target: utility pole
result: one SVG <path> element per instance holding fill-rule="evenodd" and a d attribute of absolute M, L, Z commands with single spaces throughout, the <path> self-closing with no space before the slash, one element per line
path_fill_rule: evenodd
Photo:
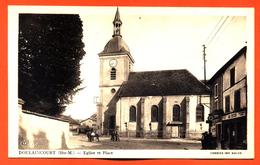
<path fill-rule="evenodd" d="M 206 54 L 205 49 L 206 51 L 206 46 L 205 45 L 201 45 L 203 46 L 203 55 L 204 69 L 204 83 L 206 83 Z"/>

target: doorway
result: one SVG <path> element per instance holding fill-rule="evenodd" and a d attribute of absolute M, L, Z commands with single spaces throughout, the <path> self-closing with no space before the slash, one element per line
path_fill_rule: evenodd
<path fill-rule="evenodd" d="M 216 124 L 216 133 L 217 141 L 220 142 L 222 137 L 222 132 L 221 128 L 222 128 L 221 124 Z"/>
<path fill-rule="evenodd" d="M 171 129 L 171 137 L 174 138 L 178 138 L 179 136 L 179 126 L 172 126 Z"/>
<path fill-rule="evenodd" d="M 115 128 L 115 116 L 113 115 L 114 116 L 110 116 L 109 121 L 109 132 L 111 135 L 112 132 Z"/>

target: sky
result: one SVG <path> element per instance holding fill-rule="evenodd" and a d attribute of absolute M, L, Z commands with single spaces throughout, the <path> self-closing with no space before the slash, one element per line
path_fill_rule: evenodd
<path fill-rule="evenodd" d="M 206 44 L 206 61 L 207 79 L 211 78 L 214 74 L 220 68 L 245 45 L 253 45 L 254 39 L 253 18 L 254 14 L 252 10 L 244 8 L 207 8 L 147 7 L 119 7 L 120 16 L 123 23 L 121 29 L 121 35 L 128 46 L 131 54 L 135 61 L 133 68 L 134 71 L 168 70 L 181 69 L 187 69 L 201 81 L 203 78 L 203 49 L 202 45 Z M 95 98 L 99 96 L 99 62 L 98 53 L 102 52 L 107 42 L 112 38 L 113 30 L 113 21 L 116 11 L 116 7 L 81 7 L 75 6 L 71 7 L 51 6 L 11 6 L 9 9 L 8 19 L 13 21 L 9 21 L 8 37 L 8 43 L 13 46 L 8 49 L 9 59 L 9 75 L 10 98 L 17 98 L 17 81 L 18 29 L 18 17 L 19 13 L 37 13 L 70 14 L 79 14 L 83 24 L 83 39 L 86 54 L 81 63 L 81 78 L 83 81 L 81 85 L 84 89 L 78 92 L 73 98 L 73 103 L 68 105 L 64 114 L 69 115 L 76 119 L 86 119 L 96 112 Z"/>
<path fill-rule="evenodd" d="M 130 52 L 135 61 L 133 69 L 135 71 L 169 70 L 180 69 L 187 69 L 200 80 L 204 79 L 203 62 L 203 49 L 202 45 L 206 44 L 206 61 L 207 79 L 211 78 L 218 69 L 222 66 L 244 46 L 246 45 L 247 39 L 247 32 L 246 16 L 240 13 L 223 13 L 218 11 L 212 12 L 200 10 L 184 10 L 173 8 L 139 8 L 119 7 L 120 16 L 123 23 L 121 28 L 121 32 L 123 39 L 130 48 Z M 75 118 L 84 119 L 96 112 L 95 98 L 99 95 L 98 91 L 99 77 L 99 63 L 98 54 L 103 50 L 106 43 L 112 38 L 113 30 L 113 26 L 112 22 L 116 11 L 116 7 L 108 8 L 96 8 L 93 14 L 87 13 L 80 14 L 83 24 L 83 31 L 86 55 L 82 61 L 81 72 L 81 77 L 84 81 L 81 87 L 86 87 L 76 95 L 73 100 L 74 103 L 68 106 L 65 114 L 70 115 Z"/>

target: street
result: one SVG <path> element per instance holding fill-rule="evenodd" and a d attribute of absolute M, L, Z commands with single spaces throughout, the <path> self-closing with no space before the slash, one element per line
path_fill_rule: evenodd
<path fill-rule="evenodd" d="M 157 149 L 188 150 L 200 150 L 201 148 L 201 142 L 197 140 L 179 139 L 150 139 L 134 138 L 120 137 L 120 141 L 112 141 L 111 142 L 110 137 L 100 137 L 100 141 L 99 142 L 95 140 L 94 142 L 89 142 L 86 136 L 84 135 L 71 135 L 70 138 L 70 144 L 68 145 L 69 149 L 113 149 L 124 149 L 128 150 L 135 149 Z"/>

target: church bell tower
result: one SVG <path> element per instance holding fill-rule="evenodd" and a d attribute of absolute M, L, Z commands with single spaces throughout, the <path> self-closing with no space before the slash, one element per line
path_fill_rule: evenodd
<path fill-rule="evenodd" d="M 108 134 L 111 130 L 115 129 L 117 125 L 116 120 L 116 105 L 118 98 L 117 94 L 120 87 L 124 81 L 127 81 L 129 74 L 132 70 L 132 68 L 134 61 L 130 53 L 130 51 L 126 43 L 122 40 L 121 29 L 122 23 L 120 15 L 118 7 L 113 21 L 113 33 L 112 37 L 105 46 L 103 52 L 99 53 L 100 71 L 99 89 L 100 97 L 100 103 L 97 108 L 97 126 L 102 130 L 103 134 Z"/>
<path fill-rule="evenodd" d="M 120 16 L 118 8 L 117 9 L 113 23 L 114 27 L 114 32 L 112 37 L 118 36 L 122 37 L 121 34 L 120 30 L 121 31 L 122 20 L 121 22 L 120 17 Z"/>

